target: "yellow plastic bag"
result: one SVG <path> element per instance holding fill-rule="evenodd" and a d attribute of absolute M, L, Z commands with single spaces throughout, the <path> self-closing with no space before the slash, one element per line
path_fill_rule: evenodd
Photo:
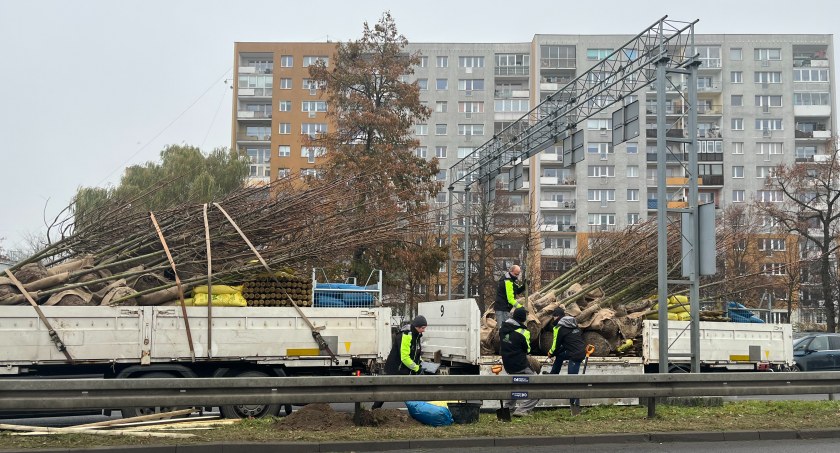
<path fill-rule="evenodd" d="M 234 294 L 242 292 L 242 286 L 216 285 L 212 285 L 212 292 L 214 296 L 218 294 Z M 193 294 L 208 294 L 208 288 L 205 284 L 201 286 L 198 286 L 193 289 Z"/>
<path fill-rule="evenodd" d="M 227 294 L 216 294 L 215 290 L 212 296 L 213 306 L 230 307 L 244 307 L 248 305 L 241 293 Z M 196 293 L 193 299 L 193 304 L 196 306 L 208 306 L 208 295 L 205 293 Z"/>

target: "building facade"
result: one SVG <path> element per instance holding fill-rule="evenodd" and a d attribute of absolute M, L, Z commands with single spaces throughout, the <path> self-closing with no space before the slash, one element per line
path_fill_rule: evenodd
<path fill-rule="evenodd" d="M 696 132 L 699 142 L 699 201 L 723 209 L 730 205 L 758 200 L 774 202 L 779 194 L 765 188 L 776 165 L 818 161 L 828 154 L 836 126 L 832 35 L 696 35 L 694 41 L 702 63 L 697 76 L 698 100 L 697 131 L 689 131 L 680 119 L 685 107 L 680 92 L 686 88 L 676 79 L 669 82 L 666 106 L 670 132 L 684 138 Z M 412 43 L 407 50 L 421 53 L 421 62 L 409 79 L 418 81 L 422 99 L 433 112 L 425 124 L 415 125 L 419 157 L 439 159 L 441 169 L 447 169 L 506 127 L 631 39 L 629 35 L 535 35 L 530 43 Z M 633 94 L 640 103 L 646 130 L 637 139 L 611 146 L 611 108 L 585 121 L 585 160 L 565 168 L 559 143 L 528 161 L 524 187 L 504 194 L 511 213 L 534 212 L 542 281 L 549 281 L 573 264 L 578 250 L 590 232 L 617 230 L 654 216 L 660 200 L 656 200 L 656 103 L 652 85 Z M 233 103 L 232 147 L 251 157 L 253 180 L 262 181 L 300 172 L 310 175 L 325 151 L 305 148 L 304 136 L 330 128 L 325 115 L 327 106 L 318 89 L 309 82 L 307 66 L 317 58 L 332 58 L 334 43 L 237 43 L 235 47 L 236 92 Z M 679 207 L 685 202 L 687 175 L 679 162 L 667 164 L 668 206 Z M 500 268 L 516 262 L 523 251 L 521 243 L 497 244 L 511 253 L 500 253 Z M 441 205 L 448 203 L 446 189 L 434 200 Z M 506 173 L 496 178 L 501 187 L 507 187 Z"/>

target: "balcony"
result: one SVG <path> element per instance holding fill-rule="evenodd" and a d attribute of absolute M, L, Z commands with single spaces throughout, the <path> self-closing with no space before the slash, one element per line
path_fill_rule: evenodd
<path fill-rule="evenodd" d="M 240 97 L 263 97 L 270 98 L 272 95 L 272 88 L 239 88 L 236 94 Z"/>
<path fill-rule="evenodd" d="M 795 139 L 818 139 L 823 140 L 831 138 L 831 131 L 807 131 L 795 130 Z"/>
<path fill-rule="evenodd" d="M 708 186 L 722 186 L 724 182 L 724 179 L 722 175 L 705 175 L 697 181 L 699 185 Z"/>
<path fill-rule="evenodd" d="M 237 137 L 237 141 L 258 141 L 265 142 L 270 141 L 270 134 L 252 135 L 243 134 L 239 134 Z"/>
<path fill-rule="evenodd" d="M 688 202 L 682 201 L 668 201 L 667 206 L 667 208 L 672 209 L 683 209 L 688 208 Z"/>
<path fill-rule="evenodd" d="M 551 153 L 544 152 L 540 153 L 540 161 L 545 162 L 562 162 L 562 154 L 558 153 Z"/>
<path fill-rule="evenodd" d="M 688 162 L 689 157 L 687 153 L 678 154 L 666 153 L 666 163 L 675 163 Z M 646 158 L 647 162 L 651 163 L 655 163 L 658 161 L 658 157 L 657 153 L 646 153 Z"/>
<path fill-rule="evenodd" d="M 666 130 L 666 137 L 679 138 L 685 138 L 685 133 L 684 129 L 679 129 L 673 128 L 675 129 L 670 129 Z M 657 129 L 646 129 L 646 138 L 657 138 Z"/>
<path fill-rule="evenodd" d="M 688 184 L 689 180 L 689 178 L 685 177 L 668 177 L 670 178 L 666 178 L 666 185 L 669 186 L 684 186 Z"/>
<path fill-rule="evenodd" d="M 576 224 L 544 224 L 540 226 L 540 231 L 545 232 L 576 233 Z"/>
<path fill-rule="evenodd" d="M 794 105 L 794 116 L 811 117 L 827 117 L 831 115 L 832 107 L 829 105 Z"/>
<path fill-rule="evenodd" d="M 576 250 L 573 248 L 544 248 L 541 253 L 542 256 L 547 257 L 576 257 Z"/>
<path fill-rule="evenodd" d="M 540 184 L 543 185 L 558 185 L 558 177 L 545 176 L 541 176 L 540 179 Z"/>
<path fill-rule="evenodd" d="M 723 162 L 723 153 L 698 153 L 697 158 L 698 156 L 698 162 Z"/>
<path fill-rule="evenodd" d="M 257 111 L 237 111 L 237 119 L 268 119 L 272 118 L 272 112 L 268 111 L 269 112 Z"/>
<path fill-rule="evenodd" d="M 494 90 L 494 96 L 496 99 L 517 98 L 530 98 L 530 90 Z"/>
<path fill-rule="evenodd" d="M 576 201 L 572 200 L 568 201 L 540 200 L 540 208 L 551 209 L 576 209 Z"/>
<path fill-rule="evenodd" d="M 529 76 L 529 66 L 496 66 L 494 72 L 496 76 Z"/>

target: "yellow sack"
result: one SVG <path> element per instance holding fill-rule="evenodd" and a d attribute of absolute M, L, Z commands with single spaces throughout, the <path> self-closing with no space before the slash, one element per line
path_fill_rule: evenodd
<path fill-rule="evenodd" d="M 437 406 L 444 407 L 448 407 L 448 403 L 456 403 L 459 401 L 428 401 L 428 403 Z"/>
<path fill-rule="evenodd" d="M 248 305 L 241 293 L 227 294 L 216 294 L 215 290 L 212 296 L 213 306 L 232 307 L 244 307 Z M 196 293 L 193 299 L 194 306 L 208 306 L 208 298 L 206 293 Z"/>
<path fill-rule="evenodd" d="M 214 296 L 218 294 L 234 294 L 242 292 L 242 286 L 212 285 L 212 292 Z M 208 294 L 208 288 L 205 284 L 201 286 L 198 286 L 193 289 L 193 294 Z"/>
<path fill-rule="evenodd" d="M 185 298 L 184 301 L 185 306 L 193 306 L 194 304 L 194 299 L 192 298 Z"/>

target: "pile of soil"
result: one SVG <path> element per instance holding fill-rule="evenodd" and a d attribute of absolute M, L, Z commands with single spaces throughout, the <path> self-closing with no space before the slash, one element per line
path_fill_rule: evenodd
<path fill-rule="evenodd" d="M 362 426 L 370 426 L 392 428 L 400 428 L 416 426 L 421 424 L 411 417 L 407 411 L 396 409 L 380 409 L 369 410 L 362 410 L 359 425 Z"/>
<path fill-rule="evenodd" d="M 307 405 L 278 421 L 277 426 L 280 429 L 288 429 L 293 430 L 302 429 L 314 431 L 323 431 L 335 429 L 354 427 L 351 414 L 335 412 L 329 404 L 323 403 L 314 403 Z"/>
<path fill-rule="evenodd" d="M 279 421 L 276 426 L 279 429 L 295 430 L 300 429 L 319 431 L 355 427 L 352 414 L 335 412 L 329 404 L 321 403 L 314 403 L 305 406 Z M 359 426 L 368 426 L 392 428 L 398 428 L 418 426 L 419 422 L 415 420 L 405 411 L 397 409 L 375 409 L 373 410 L 361 410 Z"/>

